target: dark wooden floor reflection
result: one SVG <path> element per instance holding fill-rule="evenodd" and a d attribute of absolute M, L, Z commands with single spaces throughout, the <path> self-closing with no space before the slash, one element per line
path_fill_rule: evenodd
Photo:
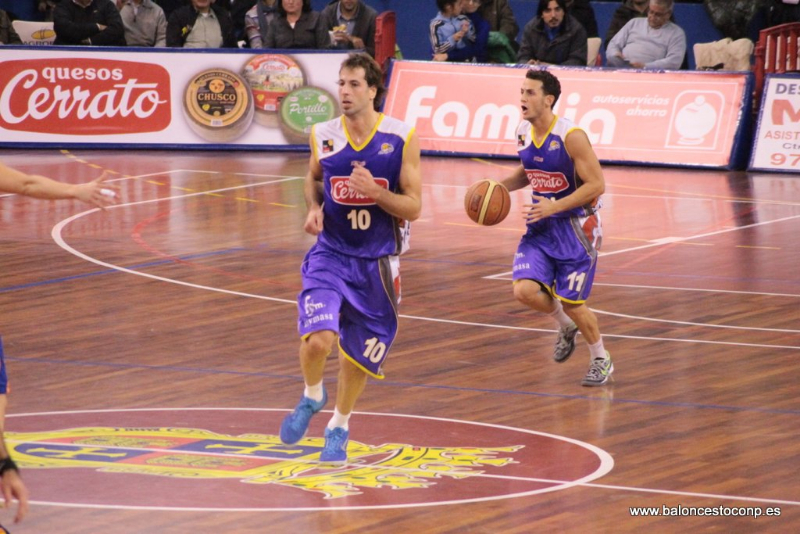
<path fill-rule="evenodd" d="M 800 483 L 797 476 L 800 417 L 800 249 L 796 244 L 800 219 L 800 176 L 607 166 L 603 216 L 605 231 L 603 254 L 591 301 L 616 364 L 616 381 L 606 388 L 581 388 L 589 353 L 580 338 L 576 355 L 562 366 L 552 363 L 553 325 L 512 301 L 509 266 L 523 226 L 518 213 L 526 195 L 515 192 L 511 216 L 495 228 L 476 227 L 463 215 L 465 187 L 481 177 L 502 178 L 514 162 L 424 157 L 423 217 L 413 225 L 412 250 L 402 259 L 403 295 L 401 329 L 382 382 L 371 381 L 357 409 L 363 412 L 423 416 L 499 425 L 554 435 L 590 444 L 613 457 L 614 468 L 602 478 L 562 490 L 508 499 L 486 499 L 439 506 L 356 509 L 365 502 L 348 497 L 352 509 L 210 512 L 171 509 L 167 498 L 159 511 L 120 507 L 59 506 L 46 501 L 48 478 L 25 469 L 34 503 L 29 516 L 13 533 L 382 532 L 456 533 L 597 532 L 795 532 L 800 530 Z M 4 163 L 68 182 L 85 181 L 107 169 L 123 190 L 123 205 L 98 214 L 73 201 L 54 203 L 1 195 L 0 329 L 13 386 L 6 431 L 24 431 L 24 414 L 129 409 L 292 408 L 300 392 L 295 306 L 301 258 L 314 240 L 302 232 L 305 209 L 301 190 L 308 154 L 2 150 Z M 780 507 L 781 517 L 631 517 L 630 507 Z M 368 440 L 357 414 L 351 424 L 353 439 Z M 78 477 L 79 469 L 54 470 L 48 477 Z M 241 433 L 278 433 L 255 424 Z M 332 387 L 336 377 L 333 358 L 325 380 Z M 3 511 L 0 521 L 8 526 L 11 514 Z M 200 480 L 189 491 L 205 492 Z"/>

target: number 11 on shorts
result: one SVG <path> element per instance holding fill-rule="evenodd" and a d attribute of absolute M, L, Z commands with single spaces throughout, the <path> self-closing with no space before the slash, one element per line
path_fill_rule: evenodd
<path fill-rule="evenodd" d="M 567 278 L 569 282 L 569 291 L 575 291 L 579 293 L 582 289 L 586 276 L 585 272 L 580 273 L 576 272 L 572 272 Z"/>

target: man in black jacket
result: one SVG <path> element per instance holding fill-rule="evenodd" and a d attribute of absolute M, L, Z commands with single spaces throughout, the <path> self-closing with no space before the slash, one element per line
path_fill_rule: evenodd
<path fill-rule="evenodd" d="M 166 41 L 168 47 L 201 48 L 236 48 L 236 42 L 233 30 L 233 24 L 229 13 L 223 8 L 215 5 L 212 0 L 191 0 L 191 4 L 175 10 L 168 19 Z"/>
<path fill-rule="evenodd" d="M 368 6 L 361 0 L 333 0 L 321 11 L 320 22 L 326 31 L 333 32 L 332 41 L 330 48 L 339 49 L 365 49 L 373 58 L 375 53 L 375 38 L 377 11 Z"/>
<path fill-rule="evenodd" d="M 531 20 L 524 28 L 519 50 L 517 56 L 517 63 L 524 63 L 538 65 L 546 65 L 550 64 L 561 65 L 586 66 L 588 53 L 587 38 L 586 32 L 582 25 L 568 13 L 565 0 L 540 0 L 537 12 L 537 17 Z"/>
<path fill-rule="evenodd" d="M 126 46 L 123 23 L 120 14 L 112 0 L 71 0 L 59 2 L 53 12 L 54 30 L 56 34 L 54 45 L 85 45 L 108 46 Z"/>

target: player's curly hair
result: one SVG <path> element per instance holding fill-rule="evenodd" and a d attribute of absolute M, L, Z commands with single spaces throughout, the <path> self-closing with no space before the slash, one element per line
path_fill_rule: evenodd
<path fill-rule="evenodd" d="M 554 96 L 553 107 L 559 98 L 561 93 L 561 88 L 559 80 L 551 73 L 547 70 L 529 69 L 526 74 L 526 78 L 542 82 L 543 92 L 546 95 L 550 95 Z"/>
<path fill-rule="evenodd" d="M 346 68 L 350 69 L 363 68 L 365 73 L 365 79 L 369 87 L 375 87 L 377 91 L 373 104 L 375 110 L 379 112 L 384 97 L 386 93 L 386 89 L 383 83 L 383 73 L 379 64 L 367 53 L 352 53 L 342 63 L 340 70 Z"/>

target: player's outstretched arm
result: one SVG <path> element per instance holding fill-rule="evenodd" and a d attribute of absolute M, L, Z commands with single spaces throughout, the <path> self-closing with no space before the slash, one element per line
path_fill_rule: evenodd
<path fill-rule="evenodd" d="M 17 468 L 11 459 L 5 443 L 3 431 L 7 400 L 6 394 L 0 394 L 0 487 L 4 500 L 4 508 L 9 507 L 14 499 L 18 500 L 18 504 L 14 520 L 16 524 L 21 521 L 27 513 L 28 507 L 28 492 L 21 478 Z"/>
<path fill-rule="evenodd" d="M 76 199 L 103 208 L 116 203 L 118 186 L 105 183 L 107 176 L 106 171 L 99 177 L 89 182 L 81 184 L 68 184 L 56 181 L 40 175 L 30 175 L 0 163 L 0 191 L 36 198 L 53 200 L 58 199 Z"/>
<path fill-rule="evenodd" d="M 366 167 L 360 166 L 355 167 L 350 177 L 350 186 L 359 193 L 373 199 L 384 211 L 396 217 L 410 221 L 416 220 L 421 215 L 421 184 L 420 161 L 420 149 L 417 135 L 413 131 L 404 150 L 402 167 L 400 173 L 398 193 L 386 190 L 376 183 L 371 173 Z"/>

